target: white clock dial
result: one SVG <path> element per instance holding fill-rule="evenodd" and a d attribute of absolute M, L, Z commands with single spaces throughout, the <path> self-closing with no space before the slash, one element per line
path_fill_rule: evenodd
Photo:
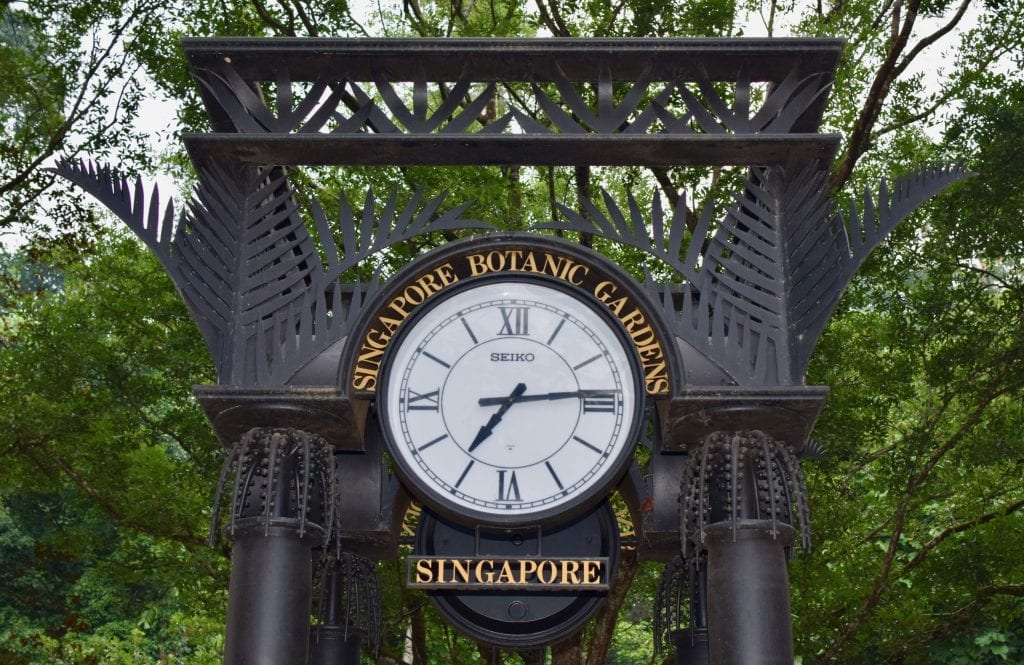
<path fill-rule="evenodd" d="M 611 315 L 568 291 L 538 280 L 486 281 L 443 298 L 402 328 L 387 362 L 387 370 L 378 399 L 392 455 L 403 476 L 429 501 L 460 515 L 503 522 L 552 515 L 599 498 L 620 473 L 631 454 L 642 397 L 632 349 Z"/>

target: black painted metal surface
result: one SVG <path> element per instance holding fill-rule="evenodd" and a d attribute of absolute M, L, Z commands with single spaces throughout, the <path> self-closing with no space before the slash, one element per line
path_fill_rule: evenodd
<path fill-rule="evenodd" d="M 726 523 L 717 523 L 707 528 L 707 579 L 709 652 L 711 665 L 789 665 L 793 664 L 792 627 L 785 549 L 792 537 L 792 529 L 763 520 L 742 521 L 736 526 Z"/>
<path fill-rule="evenodd" d="M 432 602 L 447 620 L 473 638 L 482 642 L 510 648 L 531 648 L 553 643 L 579 629 L 599 608 L 606 594 L 596 592 L 541 590 L 514 592 L 488 591 L 441 591 L 428 593 Z M 529 524 L 519 528 L 479 527 L 475 529 L 450 522 L 428 512 L 424 513 L 417 531 L 416 554 L 451 557 L 473 556 L 544 557 L 609 557 L 607 578 L 614 579 L 619 557 L 619 535 L 614 513 L 606 502 L 582 516 L 564 525 L 543 528 Z"/>

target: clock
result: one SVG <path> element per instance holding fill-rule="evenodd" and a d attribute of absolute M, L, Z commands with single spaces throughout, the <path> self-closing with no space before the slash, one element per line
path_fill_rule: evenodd
<path fill-rule="evenodd" d="M 398 474 L 421 500 L 453 519 L 464 522 L 501 524 L 551 521 L 575 515 L 605 498 L 630 462 L 642 417 L 644 392 L 639 362 L 629 337 L 607 307 L 568 284 L 540 276 L 501 276 L 457 284 L 428 301 L 402 325 L 388 349 L 376 402 L 386 443 Z"/>

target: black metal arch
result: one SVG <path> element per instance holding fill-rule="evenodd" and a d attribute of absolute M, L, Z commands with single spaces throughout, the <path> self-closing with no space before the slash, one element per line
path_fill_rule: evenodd
<path fill-rule="evenodd" d="M 360 323 L 382 290 L 379 275 L 361 284 L 348 275 L 398 243 L 435 231 L 496 230 L 488 222 L 466 218 L 467 202 L 449 202 L 444 192 L 368 192 L 361 202 L 338 201 L 336 219 L 312 196 L 306 220 L 288 174 L 292 165 L 636 165 L 653 167 L 744 166 L 747 177 L 729 203 L 691 212 L 684 197 L 671 209 L 656 196 L 648 208 L 629 193 L 622 201 L 607 193 L 559 207 L 562 220 L 534 228 L 594 234 L 641 250 L 677 278 L 634 288 L 673 349 L 673 391 L 656 403 L 649 480 L 633 468 L 622 489 L 638 518 L 638 545 L 645 556 L 666 560 L 684 548 L 695 562 L 705 551 L 709 648 L 714 663 L 792 663 L 785 551 L 809 519 L 797 458 L 821 452 L 808 439 L 828 389 L 805 385 L 805 371 L 818 338 L 857 268 L 894 227 L 926 199 L 967 174 L 961 167 L 930 167 L 865 193 L 845 211 L 833 207 L 826 177 L 840 137 L 818 131 L 843 44 L 833 39 L 573 40 L 316 40 L 184 39 L 183 46 L 214 131 L 182 136 L 198 174 L 198 184 L 180 213 L 141 182 L 87 161 L 59 163 L 55 171 L 97 197 L 153 251 L 182 295 L 215 362 L 219 384 L 196 389 L 212 425 L 232 452 L 224 472 L 236 471 L 228 533 L 234 540 L 228 659 L 294 659 L 298 642 L 282 643 L 248 624 L 284 622 L 293 638 L 305 634 L 311 590 L 310 551 L 332 529 L 344 547 L 379 558 L 397 552 L 396 527 L 410 500 L 381 460 L 382 443 L 367 395 L 355 395 L 337 375 L 358 348 Z M 757 639 L 736 619 L 750 606 L 770 608 Z M 266 587 L 247 586 L 247 574 L 275 565 Z M 738 566 L 772 583 L 749 587 L 731 570 Z M 289 615 L 271 606 L 279 595 L 288 595 Z M 335 524 L 335 504 L 343 511 L 340 527 Z"/>

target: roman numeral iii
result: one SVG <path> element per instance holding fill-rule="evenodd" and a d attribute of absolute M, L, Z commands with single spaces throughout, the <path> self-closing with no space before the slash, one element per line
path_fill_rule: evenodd
<path fill-rule="evenodd" d="M 603 393 L 601 394 L 584 395 L 583 400 L 583 413 L 615 413 L 617 399 L 615 393 Z"/>

